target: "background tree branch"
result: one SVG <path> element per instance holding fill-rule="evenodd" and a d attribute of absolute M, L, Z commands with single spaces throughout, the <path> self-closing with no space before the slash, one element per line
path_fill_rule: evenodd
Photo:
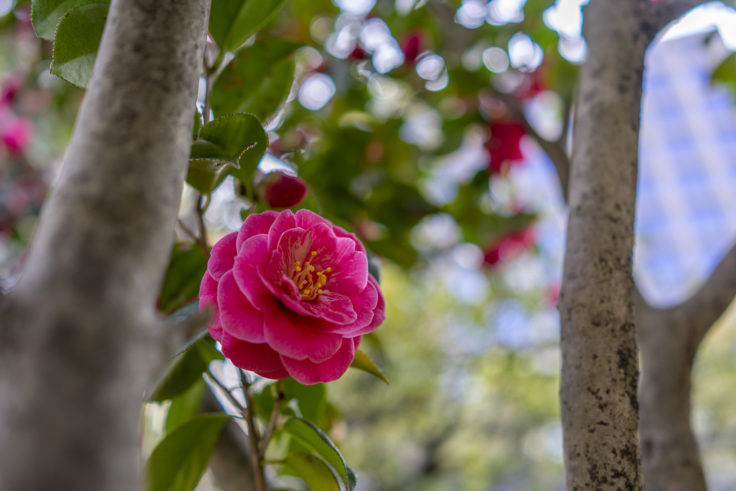
<path fill-rule="evenodd" d="M 154 307 L 173 239 L 173 231 L 189 151 L 194 108 L 209 6 L 207 0 L 113 0 L 92 78 L 55 189 L 47 201 L 23 275 L 2 306 L 3 328 L 0 332 L 0 489 L 137 490 L 138 486 L 137 438 L 141 399 L 159 359 L 162 332 Z"/>

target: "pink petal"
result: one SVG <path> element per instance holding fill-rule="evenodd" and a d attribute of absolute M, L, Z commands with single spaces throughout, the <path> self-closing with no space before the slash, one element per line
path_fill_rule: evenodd
<path fill-rule="evenodd" d="M 232 269 L 236 252 L 236 247 L 237 233 L 233 232 L 220 239 L 215 245 L 211 251 L 207 269 L 214 279 L 219 281 L 223 274 Z"/>
<path fill-rule="evenodd" d="M 355 242 L 350 239 L 342 237 L 344 238 L 337 238 L 336 243 L 336 250 L 333 258 L 337 263 L 341 263 L 344 259 L 344 258 L 352 256 L 355 252 Z"/>
<path fill-rule="evenodd" d="M 335 255 L 337 251 L 337 239 L 329 224 L 321 223 L 312 226 L 307 230 L 305 234 L 308 238 L 306 242 L 310 248 L 305 253 L 303 259 L 297 255 L 296 259 L 302 261 L 310 261 L 311 264 L 323 270 L 331 266 L 336 266 Z M 315 256 L 311 256 L 313 252 L 317 252 Z M 302 251 L 295 251 L 296 254 Z"/>
<path fill-rule="evenodd" d="M 326 291 L 318 295 L 315 301 L 302 301 L 299 296 L 295 298 L 295 295 L 279 291 L 274 291 L 274 296 L 280 300 L 286 307 L 297 314 L 304 315 L 323 320 L 329 323 L 341 325 L 348 324 L 353 324 L 357 319 L 357 315 L 353 307 L 353 302 L 347 297 L 336 292 Z M 285 278 L 284 281 L 289 284 L 294 285 L 291 281 Z"/>
<path fill-rule="evenodd" d="M 229 270 L 221 279 L 218 289 L 218 295 L 219 317 L 224 331 L 236 338 L 253 343 L 261 343 L 265 342 L 263 326 L 263 314 L 254 308 L 240 290 L 234 278 L 233 272 Z"/>
<path fill-rule="evenodd" d="M 200 285 L 199 296 L 199 311 L 203 310 L 205 306 L 211 305 L 216 306 L 217 302 L 217 294 L 218 282 L 207 272 L 205 272 Z"/>
<path fill-rule="evenodd" d="M 348 339 L 344 340 L 339 350 L 330 358 L 320 363 L 316 363 L 309 360 L 301 360 L 293 359 L 283 355 L 281 357 L 284 365 L 289 374 L 302 384 L 308 385 L 336 380 L 342 376 L 350 365 L 355 355 L 355 350 L 361 338 L 355 338 L 358 340 Z"/>
<path fill-rule="evenodd" d="M 215 340 L 220 341 L 223 335 L 223 330 L 220 322 L 218 317 L 213 317 L 210 321 L 208 328 L 209 333 Z"/>
<path fill-rule="evenodd" d="M 222 332 L 222 328 L 219 317 L 219 313 L 217 307 L 217 294 L 218 282 L 212 278 L 208 272 L 205 272 L 200 285 L 199 300 L 198 306 L 200 311 L 204 310 L 207 306 L 212 307 L 212 316 L 209 322 L 209 331 L 213 338 L 218 340 Z"/>
<path fill-rule="evenodd" d="M 377 307 L 380 295 L 377 284 L 369 279 L 369 281 L 365 289 L 360 295 L 354 296 L 351 300 L 357 316 L 356 320 L 352 324 L 337 326 L 331 326 L 330 331 L 348 337 L 353 337 L 365 334 L 373 330 L 378 326 L 373 326 L 374 313 Z"/>
<path fill-rule="evenodd" d="M 289 210 L 283 210 L 278 216 L 269 229 L 268 238 L 268 246 L 269 250 L 275 249 L 284 233 L 288 230 L 297 228 L 294 214 Z"/>
<path fill-rule="evenodd" d="M 268 344 L 255 344 L 239 340 L 225 333 L 221 341 L 223 354 L 232 361 L 234 365 L 244 369 L 253 371 L 260 374 L 261 372 L 273 374 L 268 376 L 271 378 L 282 378 L 288 376 L 281 361 L 279 354 L 274 351 Z"/>
<path fill-rule="evenodd" d="M 279 215 L 276 211 L 266 211 L 264 212 L 247 216 L 239 232 L 238 231 L 236 246 L 239 253 L 240 253 L 241 246 L 247 239 L 260 234 L 268 234 L 270 227 Z"/>
<path fill-rule="evenodd" d="M 288 373 L 285 368 L 281 368 L 275 371 L 261 371 L 251 370 L 259 375 L 265 378 L 274 379 L 281 379 L 286 378 L 291 376 Z"/>
<path fill-rule="evenodd" d="M 339 226 L 333 225 L 333 229 L 335 234 L 338 238 L 347 238 L 354 242 L 356 250 L 364 253 L 366 252 L 365 248 L 361 242 L 355 234 L 348 232 Z"/>
<path fill-rule="evenodd" d="M 262 311 L 265 305 L 269 304 L 272 296 L 266 288 L 261 280 L 258 272 L 258 268 L 267 262 L 270 252 L 267 248 L 267 237 L 264 235 L 257 235 L 246 240 L 242 245 L 239 253 L 235 260 L 233 268 L 234 277 L 240 289 L 255 308 Z"/>
<path fill-rule="evenodd" d="M 355 243 L 355 247 L 357 251 L 365 252 L 365 249 L 362 244 L 355 235 L 336 225 L 330 223 L 325 219 L 311 211 L 303 209 L 296 212 L 297 225 L 306 229 L 318 223 L 329 223 L 335 235 L 339 238 L 348 238 Z"/>
<path fill-rule="evenodd" d="M 339 335 L 328 332 L 322 332 L 315 328 L 318 321 L 309 317 L 299 316 L 291 312 L 274 302 L 274 307 L 266 310 L 264 314 L 264 326 L 266 341 L 272 348 L 281 354 L 296 359 L 309 359 L 315 362 L 321 362 L 333 356 L 341 346 L 343 338 Z"/>
<path fill-rule="evenodd" d="M 366 253 L 356 252 L 351 255 L 343 258 L 341 262 L 335 267 L 333 267 L 333 272 L 328 278 L 327 286 L 332 290 L 338 291 L 347 295 L 352 296 L 358 294 L 364 290 L 367 284 L 368 278 L 368 265 Z"/>
<path fill-rule="evenodd" d="M 297 211 L 295 215 L 296 223 L 300 228 L 307 229 L 316 224 L 328 224 L 327 220 L 319 215 L 309 210 L 303 209 Z"/>
<path fill-rule="evenodd" d="M 286 231 L 282 234 L 273 253 L 272 253 L 266 266 L 259 268 L 262 280 L 267 287 L 272 291 L 281 291 L 282 276 L 290 274 L 294 270 L 296 261 L 304 262 L 302 258 L 308 254 L 310 246 L 309 238 L 302 229 L 295 228 Z M 269 244 L 272 242 L 269 236 Z"/>
<path fill-rule="evenodd" d="M 360 331 L 363 333 L 371 332 L 385 321 L 386 317 L 385 310 L 385 301 L 377 281 L 375 279 L 372 275 L 369 275 L 369 281 L 374 287 L 377 293 L 378 297 L 376 306 L 374 310 L 374 315 L 372 321 L 365 329 Z"/>

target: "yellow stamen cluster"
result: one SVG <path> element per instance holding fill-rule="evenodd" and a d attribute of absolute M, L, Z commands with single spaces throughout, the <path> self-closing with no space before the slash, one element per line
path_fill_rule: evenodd
<path fill-rule="evenodd" d="M 318 272 L 308 259 L 303 265 L 300 261 L 296 261 L 294 269 L 293 280 L 299 291 L 303 300 L 314 300 L 316 296 L 323 293 L 323 288 L 327 282 L 327 277 L 326 273 L 330 273 L 333 269 L 329 267 Z M 317 256 L 317 252 L 312 250 L 310 260 Z"/>

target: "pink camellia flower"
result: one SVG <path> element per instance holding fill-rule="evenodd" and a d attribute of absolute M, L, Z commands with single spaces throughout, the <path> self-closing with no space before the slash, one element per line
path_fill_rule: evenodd
<path fill-rule="evenodd" d="M 522 124 L 515 121 L 493 121 L 490 126 L 490 138 L 483 144 L 489 154 L 488 169 L 491 174 L 505 173 L 512 164 L 523 160 L 524 158 L 520 145 L 521 139 L 525 134 L 525 130 Z"/>
<path fill-rule="evenodd" d="M 524 229 L 515 231 L 501 237 L 484 248 L 484 262 L 487 266 L 492 267 L 509 260 L 525 251 L 533 246 L 536 240 L 536 235 L 532 226 Z"/>
<path fill-rule="evenodd" d="M 416 30 L 407 34 L 402 41 L 401 45 L 404 56 L 405 63 L 410 64 L 415 63 L 424 49 L 425 43 L 425 36 L 424 31 Z"/>
<path fill-rule="evenodd" d="M 200 309 L 213 305 L 215 314 L 209 325 L 210 334 L 221 343 L 223 353 L 237 366 L 274 379 L 292 377 L 304 385 L 336 380 L 346 371 L 353 359 L 362 336 L 376 329 L 385 320 L 385 303 L 376 280 L 369 274 L 366 250 L 356 237 L 312 212 L 300 209 L 296 214 L 286 210 L 279 213 L 271 211 L 248 216 L 240 230 L 221 239 L 212 250 L 207 270 L 201 283 L 199 297 Z"/>
<path fill-rule="evenodd" d="M 19 154 L 23 152 L 29 144 L 33 134 L 33 125 L 28 119 L 20 117 L 15 118 L 11 118 L 5 122 L 0 122 L 0 141 L 14 154 Z"/>
<path fill-rule="evenodd" d="M 295 206 L 303 200 L 307 192 L 307 188 L 305 182 L 298 177 L 283 173 L 284 172 L 275 171 L 267 174 L 257 186 L 257 192 L 262 202 L 273 208 L 286 208 Z"/>

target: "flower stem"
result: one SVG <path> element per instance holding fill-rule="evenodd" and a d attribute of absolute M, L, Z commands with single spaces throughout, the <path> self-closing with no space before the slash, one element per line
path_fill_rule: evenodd
<path fill-rule="evenodd" d="M 274 406 L 272 411 L 267 429 L 262 438 L 260 443 L 259 454 L 262 461 L 265 454 L 266 450 L 274 431 L 280 412 L 281 403 L 285 395 L 283 389 L 282 381 L 280 379 L 277 383 L 277 396 L 274 402 Z"/>
<path fill-rule="evenodd" d="M 255 423 L 252 398 L 250 390 L 251 385 L 245 373 L 241 369 L 240 374 L 243 390 L 248 410 L 243 413 L 247 423 L 251 450 L 250 454 L 254 477 L 255 491 L 266 491 L 267 489 L 263 467 L 261 462 L 262 458 L 259 448 L 259 435 Z"/>

